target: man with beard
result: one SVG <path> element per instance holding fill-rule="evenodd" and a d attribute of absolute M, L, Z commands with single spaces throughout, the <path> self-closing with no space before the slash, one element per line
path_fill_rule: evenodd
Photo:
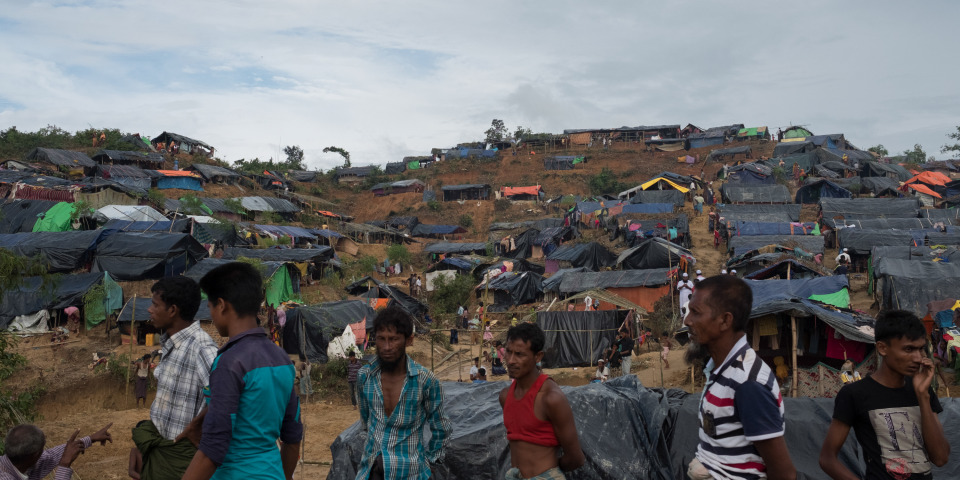
<path fill-rule="evenodd" d="M 443 410 L 443 392 L 440 383 L 430 371 L 412 360 L 405 352 L 413 343 L 413 322 L 409 315 L 398 307 L 390 307 L 380 312 L 373 321 L 377 358 L 370 364 L 362 367 L 358 373 L 357 388 L 362 425 L 368 435 L 356 479 L 425 479 L 431 477 L 431 465 L 441 464 L 444 456 L 444 445 L 451 432 L 450 423 Z M 425 423 L 430 426 L 429 444 L 423 445 Z"/>
<path fill-rule="evenodd" d="M 537 324 L 523 323 L 509 329 L 507 333 L 506 360 L 508 375 L 513 380 L 510 386 L 502 390 L 499 397 L 511 453 L 511 468 L 506 474 L 506 480 L 521 480 L 525 479 L 550 480 L 565 479 L 564 472 L 574 470 L 583 465 L 585 458 L 580 446 L 572 410 L 557 383 L 538 370 L 537 365 L 544 355 L 545 334 Z"/>
<path fill-rule="evenodd" d="M 783 405 L 779 387 L 773 372 L 748 345 L 745 332 L 750 316 L 752 297 L 750 287 L 742 280 L 728 274 L 708 278 L 699 283 L 693 295 L 684 324 L 689 328 L 690 344 L 685 355 L 688 362 L 707 360 L 704 372 L 707 379 L 699 409 L 700 437 L 695 459 L 689 464 L 688 475 L 692 480 L 705 480 L 713 478 L 751 478 L 796 479 L 796 472 L 784 440 Z"/>

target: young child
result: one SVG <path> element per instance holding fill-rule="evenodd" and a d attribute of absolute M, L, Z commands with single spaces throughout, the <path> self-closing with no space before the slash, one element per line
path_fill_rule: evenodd
<path fill-rule="evenodd" d="M 299 400 L 294 389 L 295 369 L 287 354 L 270 340 L 263 328 L 258 326 L 257 317 L 264 291 L 260 273 L 251 265 L 239 262 L 232 262 L 213 269 L 202 278 L 198 285 L 207 297 L 213 322 L 220 335 L 230 339 L 219 351 L 211 369 L 209 385 L 204 391 L 208 404 L 202 420 L 202 434 L 197 451 L 183 479 L 207 479 L 216 474 L 217 478 L 250 478 L 283 480 L 292 477 L 299 457 L 299 443 L 302 439 Z M 282 447 L 275 448 L 278 437 Z"/>
<path fill-rule="evenodd" d="M 861 376 L 859 372 L 855 371 L 854 364 L 851 360 L 846 360 L 841 368 L 841 379 L 843 384 L 846 384 L 861 380 Z"/>

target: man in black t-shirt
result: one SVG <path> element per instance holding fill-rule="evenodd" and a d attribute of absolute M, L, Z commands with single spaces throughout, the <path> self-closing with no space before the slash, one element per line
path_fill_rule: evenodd
<path fill-rule="evenodd" d="M 935 373 L 933 363 L 925 354 L 927 334 L 922 322 L 912 313 L 900 310 L 882 311 L 876 320 L 875 335 L 877 353 L 883 358 L 877 372 L 859 381 L 844 386 L 836 396 L 833 418 L 820 453 L 820 466 L 832 479 L 860 479 L 838 459 L 838 454 L 852 427 L 861 446 L 866 464 L 866 480 L 921 480 L 932 479 L 932 465 L 941 466 L 948 462 L 949 446 L 937 414 L 943 410 L 931 385 Z"/>

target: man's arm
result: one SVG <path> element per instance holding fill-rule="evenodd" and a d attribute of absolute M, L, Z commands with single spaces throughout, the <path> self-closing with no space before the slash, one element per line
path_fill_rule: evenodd
<path fill-rule="evenodd" d="M 859 480 L 859 477 L 849 470 L 839 459 L 838 455 L 849 433 L 850 425 L 834 418 L 830 425 L 820 452 L 819 460 L 819 464 L 822 470 L 834 480 Z"/>
<path fill-rule="evenodd" d="M 425 389 L 424 396 L 425 400 L 424 405 L 425 412 L 431 433 L 431 437 L 426 452 L 428 460 L 433 463 L 444 459 L 444 449 L 447 438 L 449 437 L 452 429 L 451 424 L 444 412 L 443 407 L 443 394 L 442 387 L 437 379 L 431 376 L 427 382 Z"/>
<path fill-rule="evenodd" d="M 734 400 L 735 409 L 741 421 L 745 438 L 754 444 L 766 467 L 768 478 L 775 480 L 783 479 L 788 480 L 796 480 L 796 470 L 789 455 L 784 438 L 784 420 L 780 408 L 781 398 L 773 393 L 767 386 L 756 381 L 747 381 L 736 388 Z"/>
<path fill-rule="evenodd" d="M 292 479 L 299 459 L 300 443 L 303 438 L 303 426 L 301 420 L 299 398 L 295 389 L 291 389 L 291 393 L 288 402 L 284 415 L 280 433 L 282 465 L 287 479 Z"/>
<path fill-rule="evenodd" d="M 767 474 L 767 478 L 771 480 L 795 480 L 797 477 L 795 468 L 793 464 L 783 436 L 779 436 L 771 439 L 755 442 L 753 443 L 759 454 L 763 459 Z"/>
<path fill-rule="evenodd" d="M 950 447 L 938 418 L 931 405 L 931 385 L 935 370 L 932 360 L 924 357 L 919 371 L 913 378 L 913 384 L 919 404 L 921 415 L 921 429 L 925 448 L 932 464 L 940 467 L 946 464 L 949 458 Z"/>
<path fill-rule="evenodd" d="M 198 450 L 189 465 L 182 479 L 183 480 L 208 480 L 213 476 L 218 466 L 211 460 L 200 450 Z"/>
<path fill-rule="evenodd" d="M 544 395 L 543 399 L 548 419 L 552 425 L 563 452 L 558 462 L 562 471 L 571 471 L 577 469 L 585 463 L 585 457 L 581 448 L 574 417 L 570 406 L 565 396 L 555 382 L 548 380 L 549 389 Z"/>
<path fill-rule="evenodd" d="M 294 473 L 299 460 L 300 448 L 300 443 L 281 443 L 280 451 L 281 453 L 281 457 L 285 478 L 288 480 L 293 480 Z"/>

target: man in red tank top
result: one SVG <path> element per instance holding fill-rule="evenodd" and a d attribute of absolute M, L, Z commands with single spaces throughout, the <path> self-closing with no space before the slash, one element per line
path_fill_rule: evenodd
<path fill-rule="evenodd" d="M 511 456 L 511 468 L 506 474 L 506 480 L 553 480 L 565 478 L 563 472 L 577 469 L 584 464 L 585 458 L 580 445 L 572 410 L 564 394 L 556 383 L 545 374 L 541 374 L 536 364 L 542 360 L 545 340 L 544 332 L 536 324 L 524 323 L 508 329 L 505 360 L 509 377 L 513 380 L 510 386 L 501 391 L 499 399 L 503 410 Z"/>

